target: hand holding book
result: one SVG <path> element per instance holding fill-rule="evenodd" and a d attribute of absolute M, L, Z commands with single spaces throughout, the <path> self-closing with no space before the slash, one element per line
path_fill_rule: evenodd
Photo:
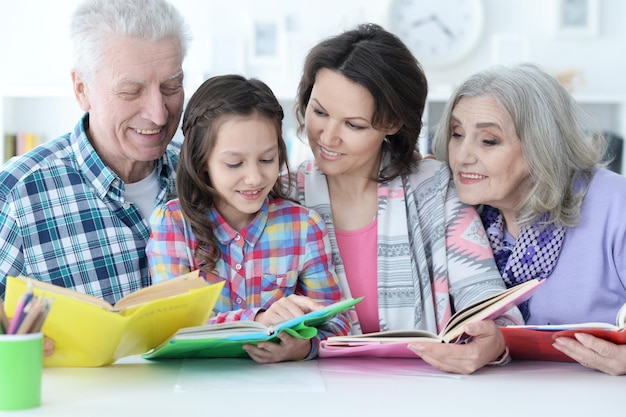
<path fill-rule="evenodd" d="M 248 356 L 242 345 L 256 345 L 260 342 L 267 341 L 275 341 L 278 334 L 284 332 L 296 338 L 303 339 L 310 339 L 316 336 L 319 328 L 337 315 L 347 310 L 360 301 L 362 297 L 355 299 L 346 299 L 313 311 L 303 315 L 276 323 L 270 326 L 266 326 L 260 322 L 248 320 L 242 321 L 234 321 L 200 326 L 181 329 L 170 338 L 157 347 L 147 352 L 142 356 L 147 359 L 185 358 L 215 358 L 244 357 Z"/>
<path fill-rule="evenodd" d="M 573 337 L 577 333 L 586 333 L 619 345 L 626 344 L 626 304 L 624 304 L 617 313 L 615 324 L 595 322 L 549 325 L 535 325 L 509 326 L 501 328 L 504 337 L 513 359 L 570 362 L 575 361 L 552 346 L 557 337 Z"/>
<path fill-rule="evenodd" d="M 141 353 L 156 346 L 182 327 L 198 325 L 206 322 L 221 291 L 223 283 L 210 285 L 195 271 L 175 279 L 144 288 L 128 295 L 112 305 L 101 299 L 66 288 L 23 277 L 8 277 L 5 303 L 10 310 L 18 307 L 21 299 L 27 295 L 32 285 L 34 296 L 54 296 L 55 301 L 42 332 L 54 340 L 54 354 L 44 358 L 44 366 L 101 366 L 110 364 L 123 357 Z"/>
<path fill-rule="evenodd" d="M 520 303 L 528 299 L 537 288 L 544 282 L 534 279 L 508 289 L 471 305 L 455 313 L 450 319 L 441 333 L 437 334 L 424 330 L 414 329 L 400 329 L 359 335 L 341 336 L 335 336 L 321 342 L 319 355 L 321 358 L 328 357 L 357 356 L 404 357 L 415 357 L 415 354 L 408 349 L 408 344 L 414 342 L 459 343 L 467 342 L 467 336 L 463 331 L 465 326 L 470 323 L 499 317 Z"/>

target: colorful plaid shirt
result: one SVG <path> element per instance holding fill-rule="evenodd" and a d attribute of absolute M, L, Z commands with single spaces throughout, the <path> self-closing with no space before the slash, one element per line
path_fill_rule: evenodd
<path fill-rule="evenodd" d="M 0 172 L 0 296 L 4 296 L 7 276 L 24 275 L 89 294 L 113 303 L 125 295 L 151 284 L 145 251 L 145 246 L 149 237 L 149 224 L 136 206 L 124 200 L 124 182 L 106 166 L 94 150 L 86 135 L 89 120 L 87 113 L 72 132 L 47 143 L 20 157 L 14 158 L 6 163 Z M 157 161 L 160 189 L 155 205 L 164 203 L 175 196 L 175 165 L 178 161 L 179 145 L 172 143 L 163 158 Z"/>
<path fill-rule="evenodd" d="M 325 305 L 341 300 L 340 289 L 331 259 L 331 249 L 324 223 L 317 213 L 286 200 L 268 198 L 253 221 L 241 231 L 232 229 L 214 208 L 209 214 L 221 254 L 215 268 L 215 275 L 204 275 L 208 282 L 226 281 L 223 290 L 214 308 L 215 316 L 210 319 L 210 323 L 240 320 L 253 320 L 259 311 L 267 308 L 278 299 L 293 294 L 305 295 Z M 152 234 L 146 249 L 152 277 L 155 283 L 175 277 L 199 268 L 194 252 L 198 242 L 190 226 L 183 218 L 179 200 L 173 200 L 155 210 L 151 217 Z M 321 338 L 333 334 L 347 334 L 349 327 L 347 316 L 341 315 L 320 330 Z"/>

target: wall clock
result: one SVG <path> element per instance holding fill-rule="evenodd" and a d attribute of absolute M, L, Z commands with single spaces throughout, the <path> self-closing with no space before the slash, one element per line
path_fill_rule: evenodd
<path fill-rule="evenodd" d="M 399 36 L 411 50 L 422 65 L 430 67 L 444 67 L 457 63 L 465 57 L 479 44 L 483 30 L 484 20 L 484 9 L 482 0 L 391 0 L 389 20 L 389 30 Z"/>

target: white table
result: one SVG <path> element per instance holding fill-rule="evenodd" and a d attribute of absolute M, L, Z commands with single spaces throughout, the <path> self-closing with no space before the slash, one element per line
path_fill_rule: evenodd
<path fill-rule="evenodd" d="M 578 364 L 514 362 L 504 367 L 487 367 L 468 377 L 438 372 L 418 359 L 326 359 L 315 361 L 269 365 L 259 365 L 250 360 L 178 360 L 163 362 L 150 362 L 132 356 L 108 367 L 96 368 L 44 368 L 42 407 L 15 413 L 21 416 L 54 416 L 73 417 L 163 416 L 182 417 L 205 416 L 225 417 L 238 416 L 348 417 L 405 415 L 410 416 L 488 416 L 561 417 L 626 415 L 626 406 L 623 401 L 626 385 L 626 377 L 613 377 L 584 368 Z"/>

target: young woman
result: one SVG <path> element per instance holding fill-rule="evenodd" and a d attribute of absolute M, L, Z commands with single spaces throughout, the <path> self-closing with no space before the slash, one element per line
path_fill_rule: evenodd
<path fill-rule="evenodd" d="M 506 288 L 497 270 L 479 217 L 474 208 L 459 202 L 447 165 L 434 160 L 418 160 L 416 150 L 427 92 L 426 78 L 416 59 L 398 37 L 376 25 L 366 24 L 325 40 L 313 47 L 307 56 L 298 90 L 296 109 L 300 132 L 305 132 L 315 159 L 302 163 L 295 176 L 294 196 L 304 205 L 317 211 L 325 219 L 333 249 L 334 262 L 344 293 L 353 297 L 366 296 L 357 306 L 358 322 L 352 324 L 354 333 L 401 329 L 425 329 L 438 334 L 456 310 Z M 415 344 L 416 354 L 440 369 L 453 372 L 469 373 L 502 356 L 506 350 L 504 340 L 493 321 L 483 321 L 467 328 L 466 332 L 475 337 L 466 345 Z"/>

